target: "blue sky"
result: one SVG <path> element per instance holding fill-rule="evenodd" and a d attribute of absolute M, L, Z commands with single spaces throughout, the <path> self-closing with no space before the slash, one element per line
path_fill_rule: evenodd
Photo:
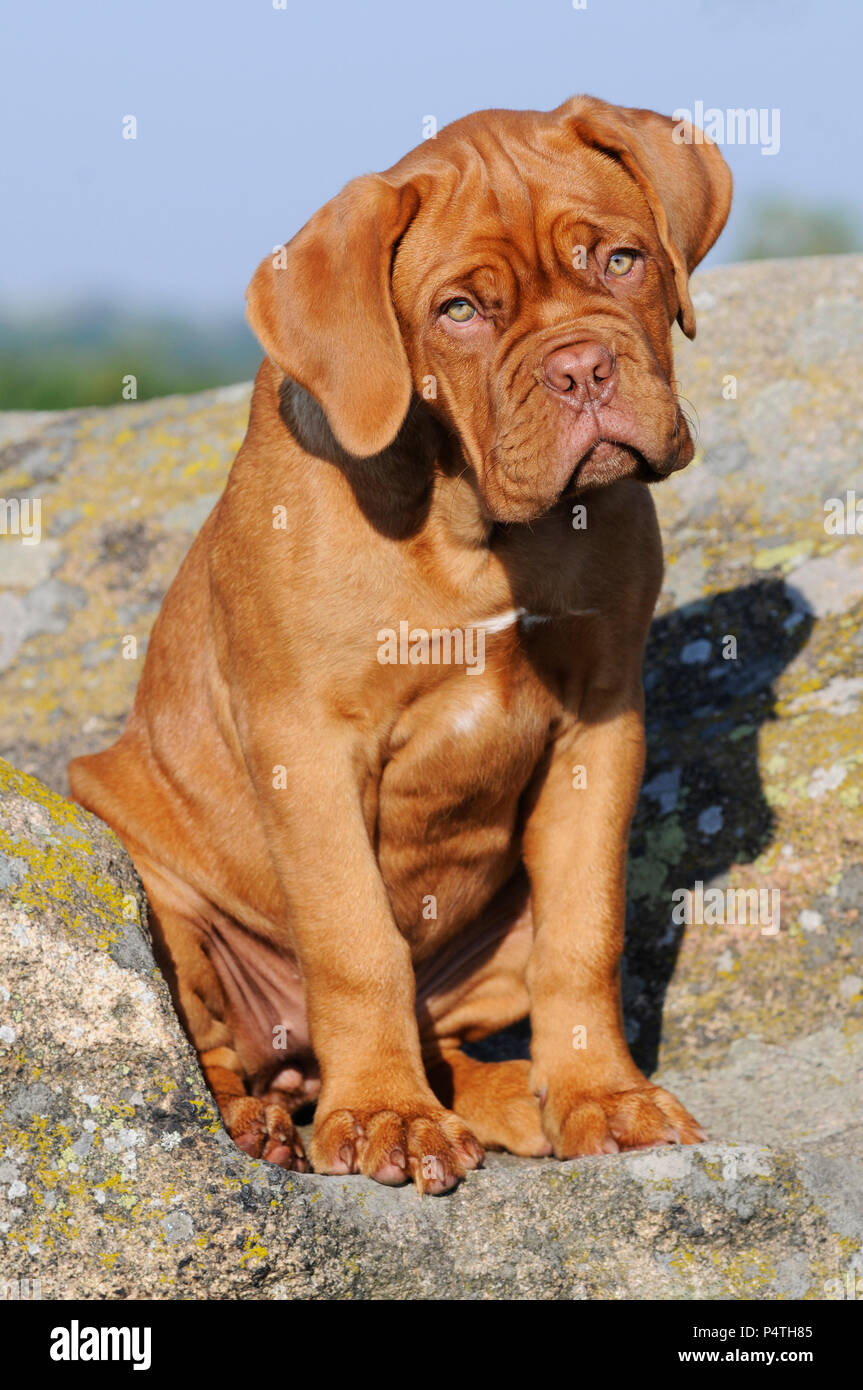
<path fill-rule="evenodd" d="M 745 202 L 755 194 L 791 194 L 809 201 L 846 203 L 863 218 L 863 166 L 857 133 L 863 6 L 854 0 L 589 0 L 582 11 L 569 0 L 291 0 L 283 11 L 267 0 L 16 0 L 6 6 L 0 121 L 3 130 L 0 304 L 44 306 L 96 296 L 124 307 L 195 313 L 240 311 L 247 282 L 258 260 L 355 174 L 388 166 L 421 138 L 423 117 L 434 114 L 440 124 L 486 106 L 550 108 L 577 91 L 667 112 L 702 101 L 706 106 L 780 109 L 781 151 L 773 158 L 750 146 L 725 148 L 737 182 L 737 208 L 713 261 L 732 259 Z M 131 113 L 138 121 L 138 140 L 121 139 L 121 119 Z"/>

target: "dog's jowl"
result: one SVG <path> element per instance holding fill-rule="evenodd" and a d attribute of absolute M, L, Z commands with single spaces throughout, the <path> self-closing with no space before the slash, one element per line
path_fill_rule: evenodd
<path fill-rule="evenodd" d="M 650 483 L 686 465 L 694 450 L 672 383 L 671 326 L 695 333 L 687 276 L 717 238 L 729 211 L 730 175 L 717 147 L 703 139 L 679 142 L 672 119 L 577 97 L 550 113 L 487 111 L 456 122 L 382 174 L 357 177 L 253 276 L 248 315 L 266 353 L 255 383 L 248 431 L 223 494 L 188 555 L 158 615 L 129 724 L 114 747 L 71 763 L 72 794 L 117 829 L 146 887 L 159 957 L 230 1134 L 245 1151 L 288 1168 L 350 1173 L 442 1192 L 482 1161 L 484 1147 L 564 1157 L 700 1139 L 702 1131 L 680 1102 L 639 1073 L 623 1039 L 619 990 L 627 836 L 643 765 L 642 652 L 663 569 Z M 461 1048 L 530 1014 L 532 1061 L 477 1062 Z M 309 1099 L 318 1101 L 308 1161 L 291 1115 Z"/>

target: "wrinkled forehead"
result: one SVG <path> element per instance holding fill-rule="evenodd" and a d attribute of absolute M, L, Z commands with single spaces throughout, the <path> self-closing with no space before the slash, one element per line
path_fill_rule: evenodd
<path fill-rule="evenodd" d="M 421 191 L 420 207 L 399 247 L 393 281 L 397 298 L 411 287 L 427 287 L 441 276 L 457 278 L 478 268 L 523 280 L 551 276 L 573 266 L 578 248 L 590 249 L 601 240 L 653 250 L 660 246 L 649 205 L 634 180 L 614 158 L 586 145 L 557 127 L 535 121 L 524 129 L 517 122 L 495 121 L 490 117 L 533 116 L 529 113 L 491 112 L 485 124 L 460 122 L 404 159 L 391 173 L 410 177 Z"/>

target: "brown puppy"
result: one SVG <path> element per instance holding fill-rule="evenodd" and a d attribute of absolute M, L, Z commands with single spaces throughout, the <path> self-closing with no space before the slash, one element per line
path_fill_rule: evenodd
<path fill-rule="evenodd" d="M 127 730 L 112 749 L 71 763 L 72 794 L 114 827 L 131 852 L 148 894 L 160 960 L 231 1135 L 248 1152 L 295 1169 L 306 1164 L 290 1115 L 305 1099 L 318 1096 L 311 1163 L 319 1173 L 355 1172 L 442 1192 L 482 1161 L 482 1145 L 565 1157 L 703 1137 L 684 1106 L 637 1071 L 623 1038 L 619 994 L 627 836 L 644 760 L 640 661 L 663 567 L 649 483 L 688 463 L 693 447 L 672 387 L 671 323 L 695 333 L 687 276 L 721 232 L 730 204 L 730 174 L 716 147 L 658 115 L 577 97 L 550 113 L 487 111 L 456 122 L 382 174 L 357 178 L 254 275 L 248 316 L 268 354 L 255 383 L 249 427 L 223 496 L 191 549 L 156 622 Z M 531 1013 L 533 1062 L 478 1063 L 459 1048 Z"/>

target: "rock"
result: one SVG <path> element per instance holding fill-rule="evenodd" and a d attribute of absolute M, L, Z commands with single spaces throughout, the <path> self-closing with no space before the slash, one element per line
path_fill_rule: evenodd
<path fill-rule="evenodd" d="M 863 1162 L 828 1158 L 819 1149 L 717 1144 L 563 1163 L 494 1157 L 447 1199 L 420 1199 L 412 1189 L 388 1190 L 362 1178 L 334 1179 L 292 1174 L 247 1158 L 226 1139 L 150 953 L 142 895 L 123 849 L 102 823 L 5 764 L 0 765 L 1 863 L 8 867 L 0 906 L 0 947 L 4 961 L 0 1202 L 4 1282 L 38 1279 L 42 1298 L 202 1297 L 215 1298 L 691 1298 L 823 1296 L 827 1280 L 840 1277 L 863 1230 Z M 770 1063 L 778 1088 L 761 1101 L 768 1139 L 794 1137 L 797 1115 L 781 1103 L 805 1058 L 803 1049 Z M 751 1070 L 768 1070 L 745 1051 L 702 1083 L 706 1108 L 726 1092 L 731 1123 L 738 1079 L 751 1088 Z M 836 1040 L 824 1037 L 821 1064 L 829 1073 Z"/>
<path fill-rule="evenodd" d="M 863 1275 L 863 965 L 863 818 L 859 732 L 863 682 L 863 505 L 857 410 L 863 371 L 863 256 L 729 266 L 696 277 L 699 337 L 678 347 L 680 391 L 700 424 L 696 461 L 656 490 L 669 566 L 646 660 L 649 760 L 631 844 L 624 998 L 628 1036 L 640 1063 L 677 1091 L 716 1141 L 698 1147 L 562 1163 L 494 1157 L 447 1199 L 424 1199 L 362 1180 L 290 1175 L 247 1158 L 227 1142 L 150 952 L 140 889 L 125 853 L 108 829 L 62 799 L 68 756 L 103 746 L 118 732 L 134 691 L 149 629 L 171 576 L 224 480 L 245 426 L 249 387 L 93 411 L 0 418 L 0 497 L 42 500 L 42 541 L 0 538 L 0 687 L 4 754 L 47 786 L 4 765 L 0 778 L 0 1228 L 3 1281 L 40 1279 L 43 1297 L 378 1298 L 829 1298 L 850 1270 Z M 524 1054 L 526 1027 L 477 1046 L 484 1056 Z"/>
<path fill-rule="evenodd" d="M 0 706 L 4 711 L 1 753 L 58 790 L 66 790 L 65 764 L 76 752 L 107 745 L 121 729 L 137 683 L 149 631 L 166 590 L 202 520 L 222 486 L 245 429 L 250 388 L 246 385 L 208 392 L 188 400 L 180 397 L 113 408 L 16 417 L 11 441 L 2 447 L 4 432 L 0 415 L 0 498 L 40 500 L 42 541 L 34 545 L 0 536 Z M 137 655 L 131 655 L 127 636 L 137 640 Z"/>

